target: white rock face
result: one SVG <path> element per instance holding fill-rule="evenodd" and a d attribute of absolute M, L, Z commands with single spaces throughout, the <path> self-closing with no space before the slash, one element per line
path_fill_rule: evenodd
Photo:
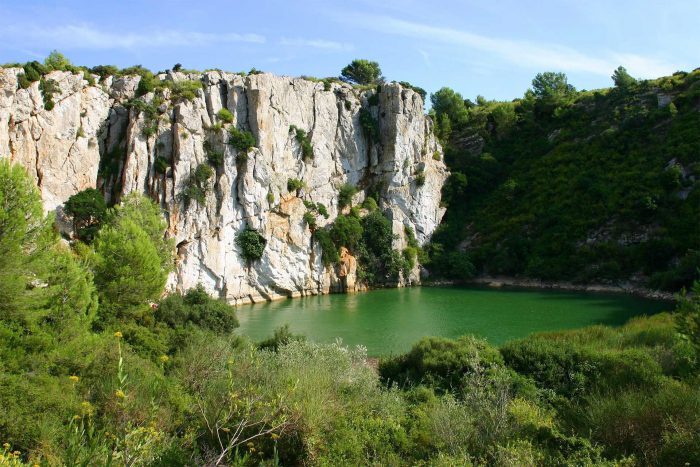
<path fill-rule="evenodd" d="M 344 84 L 333 83 L 327 91 L 323 83 L 264 74 L 243 76 L 215 71 L 197 75 L 170 73 L 159 78 L 172 81 L 197 80 L 204 84 L 193 101 L 172 98 L 169 90 L 154 104 L 153 93 L 140 98 L 155 110 L 151 114 L 127 103 L 134 98 L 140 77 L 108 78 L 94 86 L 70 72 L 54 72 L 46 77 L 57 82 L 61 91 L 54 96 L 55 108 L 47 111 L 37 82 L 26 89 L 18 89 L 17 76 L 21 69 L 0 69 L 0 155 L 24 165 L 39 185 L 46 210 L 59 212 L 68 197 L 88 187 L 98 187 L 112 203 L 133 190 L 145 193 L 161 204 L 169 225 L 168 234 L 176 239 L 178 257 L 177 266 L 169 281 L 170 288 L 186 290 L 201 282 L 210 292 L 237 304 L 340 290 L 339 270 L 324 267 L 320 251 L 302 217 L 307 210 L 304 202 L 322 203 L 328 208 L 329 218 L 317 217 L 320 228 L 337 218 L 339 187 L 350 182 L 360 190 L 353 200 L 360 203 L 369 193 L 379 193 L 379 207 L 392 221 L 396 248 L 406 247 L 405 226 L 413 229 L 420 244 L 426 243 L 445 212 L 440 206 L 440 190 L 448 174 L 429 119 L 424 114 L 421 96 L 397 84 L 383 84 L 373 106 L 368 100 L 376 91 L 360 91 Z M 180 196 L 198 165 L 207 163 L 207 152 L 223 152 L 223 163 L 217 167 L 202 205 L 193 200 L 187 207 Z M 256 229 L 268 240 L 262 259 L 249 265 L 242 257 L 235 238 L 247 226 Z M 229 142 L 228 127 L 251 131 L 257 142 L 244 161 Z M 378 123 L 379 137 L 372 141 L 360 122 L 360 109 L 367 109 Z M 314 158 L 305 160 L 291 124 L 305 131 L 313 145 Z M 296 194 L 287 191 L 288 179 L 302 179 L 306 186 Z M 159 157 L 171 163 L 165 174 L 157 172 L 155 163 Z M 225 107 L 233 116 L 233 123 L 222 122 L 217 113 Z M 417 268 L 406 281 L 418 282 Z"/>

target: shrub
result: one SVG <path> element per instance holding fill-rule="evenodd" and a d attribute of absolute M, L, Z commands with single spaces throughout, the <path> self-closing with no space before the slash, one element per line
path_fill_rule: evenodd
<path fill-rule="evenodd" d="M 322 260 L 324 265 L 327 266 L 338 263 L 340 258 L 339 257 L 338 249 L 332 239 L 329 229 L 318 229 L 313 232 L 313 237 L 322 249 Z"/>
<path fill-rule="evenodd" d="M 253 147 L 257 144 L 254 136 L 251 132 L 247 131 L 241 131 L 234 127 L 230 127 L 228 130 L 229 134 L 229 144 L 233 145 L 237 150 L 246 153 Z"/>
<path fill-rule="evenodd" d="M 297 192 L 306 186 L 305 185 L 305 184 L 302 180 L 290 178 L 287 182 L 287 190 L 290 192 Z"/>
<path fill-rule="evenodd" d="M 222 165 L 224 160 L 224 151 L 208 150 L 207 153 L 207 159 L 208 163 L 214 167 L 218 167 Z"/>
<path fill-rule="evenodd" d="M 263 350 L 270 350 L 274 352 L 277 352 L 279 348 L 288 344 L 294 341 L 306 341 L 305 337 L 302 335 L 293 334 L 289 328 L 289 323 L 275 329 L 272 336 L 262 341 L 257 344 L 258 349 Z"/>
<path fill-rule="evenodd" d="M 185 181 L 183 190 L 178 197 L 185 203 L 185 207 L 189 206 L 190 201 L 194 200 L 199 204 L 204 204 L 206 200 L 206 196 L 209 189 L 209 180 L 214 174 L 213 169 L 207 164 L 199 164 L 197 167 L 189 176 Z"/>
<path fill-rule="evenodd" d="M 274 203 L 275 199 L 275 197 L 272 191 L 268 191 L 267 196 L 268 197 L 266 197 L 269 204 L 270 204 Z"/>
<path fill-rule="evenodd" d="M 236 243 L 241 249 L 243 258 L 250 262 L 258 260 L 262 257 L 266 244 L 266 239 L 255 230 L 248 227 L 236 236 Z"/>
<path fill-rule="evenodd" d="M 346 183 L 340 187 L 338 195 L 338 205 L 341 209 L 351 204 L 352 198 L 357 192 L 357 188 L 355 186 L 348 183 Z"/>
<path fill-rule="evenodd" d="M 169 82 L 169 87 L 171 88 L 172 96 L 173 100 L 179 99 L 183 99 L 191 101 L 197 97 L 197 92 L 202 89 L 203 85 L 201 81 L 197 80 L 182 80 L 184 81 Z"/>
<path fill-rule="evenodd" d="M 378 209 L 378 206 L 376 201 L 373 196 L 368 196 L 364 201 L 362 205 L 363 208 L 371 212 L 372 212 Z"/>
<path fill-rule="evenodd" d="M 66 202 L 64 207 L 65 211 L 73 220 L 73 228 L 79 238 L 86 243 L 90 243 L 98 232 L 105 218 L 107 211 L 107 207 L 102 193 L 92 188 L 88 188 L 70 197 Z"/>
<path fill-rule="evenodd" d="M 381 361 L 379 367 L 380 376 L 385 380 L 395 382 L 402 386 L 411 385 L 425 384 L 443 391 L 452 391 L 460 389 L 464 376 L 474 372 L 503 365 L 503 360 L 497 349 L 491 346 L 484 340 L 478 339 L 472 336 L 463 336 L 456 340 L 434 337 L 424 338 L 414 345 L 408 353 L 389 359 Z"/>
<path fill-rule="evenodd" d="M 221 108 L 217 114 L 217 115 L 219 119 L 226 123 L 232 123 L 233 121 L 233 115 L 228 109 L 224 108 Z"/>
<path fill-rule="evenodd" d="M 329 218 L 329 214 L 327 209 L 325 205 L 324 204 L 319 202 L 318 204 L 317 202 L 316 208 L 319 214 L 323 216 L 326 220 L 327 219 Z"/>
<path fill-rule="evenodd" d="M 155 319 L 175 329 L 192 326 L 213 331 L 217 333 L 229 333 L 239 325 L 235 315 L 235 308 L 223 300 L 212 298 L 206 291 L 202 285 L 198 284 L 197 286 L 189 290 L 183 295 L 178 293 L 172 294 L 160 301 L 154 313 Z"/>
<path fill-rule="evenodd" d="M 425 183 L 426 175 L 424 171 L 420 170 L 415 174 L 415 178 L 414 179 L 417 187 L 422 187 Z"/>
<path fill-rule="evenodd" d="M 313 147 L 307 134 L 304 130 L 299 128 L 294 125 L 290 125 L 290 132 L 295 132 L 295 137 L 300 146 L 302 150 L 302 155 L 304 159 L 313 159 L 314 156 Z"/>
<path fill-rule="evenodd" d="M 30 87 L 32 82 L 28 79 L 26 73 L 21 73 L 17 75 L 18 83 L 18 85 L 20 89 L 26 89 Z"/>
<path fill-rule="evenodd" d="M 42 92 L 44 103 L 44 108 L 49 111 L 53 109 L 55 105 L 53 100 L 54 94 L 60 92 L 60 88 L 58 84 L 55 80 L 50 79 L 46 80 L 43 78 L 41 78 L 39 87 Z"/>
<path fill-rule="evenodd" d="M 337 217 L 331 228 L 329 233 L 331 238 L 336 246 L 344 246 L 353 251 L 355 251 L 361 241 L 363 233 L 363 229 L 359 219 L 353 216 L 344 216 L 342 215 Z"/>
<path fill-rule="evenodd" d="M 316 225 L 316 215 L 312 212 L 306 211 L 303 216 L 303 221 L 308 225 L 310 229 L 313 229 Z"/>
<path fill-rule="evenodd" d="M 371 112 L 367 109 L 362 108 L 360 111 L 359 116 L 360 124 L 363 129 L 365 135 L 370 143 L 378 143 L 380 139 L 379 123 L 377 119 L 372 116 Z"/>
<path fill-rule="evenodd" d="M 155 172 L 160 174 L 164 174 L 168 171 L 167 170 L 171 165 L 170 161 L 166 158 L 162 156 L 158 156 L 155 161 L 154 164 L 154 168 Z"/>

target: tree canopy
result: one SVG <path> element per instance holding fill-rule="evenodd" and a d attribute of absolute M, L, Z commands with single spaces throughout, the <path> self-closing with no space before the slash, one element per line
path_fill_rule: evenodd
<path fill-rule="evenodd" d="M 532 90 L 536 98 L 545 98 L 555 99 L 564 97 L 575 92 L 574 86 L 568 83 L 568 79 L 565 73 L 557 72 L 543 72 L 536 75 L 532 82 Z"/>
<path fill-rule="evenodd" d="M 379 65 L 377 62 L 364 59 L 355 59 L 348 65 L 341 70 L 341 79 L 347 82 L 363 85 L 372 84 L 378 82 L 381 78 L 381 70 Z"/>

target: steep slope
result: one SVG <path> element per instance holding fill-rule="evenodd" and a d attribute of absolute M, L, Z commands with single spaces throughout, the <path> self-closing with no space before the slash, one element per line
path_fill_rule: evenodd
<path fill-rule="evenodd" d="M 537 97 L 530 90 L 525 97 L 511 102 L 465 102 L 447 90 L 438 94 L 437 110 L 443 136 L 449 141 L 445 157 L 454 175 L 444 189 L 449 209 L 435 238 L 433 269 L 453 278 L 464 271 L 454 267 L 453 258 L 443 252 L 459 252 L 472 262 L 479 274 L 520 276 L 550 280 L 570 280 L 583 283 L 631 281 L 636 284 L 673 291 L 692 284 L 700 265 L 700 69 L 650 81 L 633 82 L 610 89 L 564 93 L 557 97 Z"/>
<path fill-rule="evenodd" d="M 243 76 L 215 71 L 198 74 L 168 73 L 157 78 L 171 85 L 137 98 L 141 76 L 108 77 L 91 86 L 81 74 L 53 71 L 41 81 L 54 81 L 53 106 L 46 104 L 47 93 L 37 81 L 24 89 L 18 82 L 19 68 L 0 69 L 0 155 L 24 165 L 37 181 L 46 209 L 56 212 L 64 230 L 71 229 L 62 214 L 62 204 L 72 195 L 88 187 L 99 187 L 109 201 L 116 202 L 128 192 L 145 192 L 162 205 L 177 246 L 177 266 L 170 286 L 186 290 L 201 282 L 210 291 L 236 303 L 320 293 L 361 286 L 337 274 L 355 274 L 346 267 L 324 267 L 320 250 L 303 218 L 312 203 L 322 203 L 328 209 L 328 217 L 317 217 L 320 228 L 337 218 L 339 189 L 346 183 L 359 188 L 352 201 L 357 205 L 373 192 L 383 213 L 391 220 L 397 250 L 407 245 L 406 227 L 414 231 L 419 243 L 425 243 L 439 223 L 445 210 L 440 207 L 440 190 L 448 174 L 441 157 L 442 150 L 433 135 L 431 121 L 424 115 L 421 95 L 398 84 L 387 83 L 376 89 L 358 89 L 342 83 L 327 83 L 262 74 Z M 247 227 L 258 230 L 267 242 L 261 260 L 250 263 L 243 258 L 235 238 Z M 256 144 L 248 151 L 240 151 L 231 145 L 237 130 L 252 132 Z M 313 147 L 313 157 L 305 157 L 295 127 L 303 131 Z M 304 182 L 301 190 L 287 189 L 292 178 Z M 402 282 L 419 280 L 416 267 Z M 188 196 L 188 187 L 195 187 L 202 198 Z M 213 168 L 211 179 L 206 172 L 201 166 Z"/>

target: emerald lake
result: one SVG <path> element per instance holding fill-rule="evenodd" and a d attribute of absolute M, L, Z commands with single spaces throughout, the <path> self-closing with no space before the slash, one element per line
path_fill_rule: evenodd
<path fill-rule="evenodd" d="M 453 338 L 469 333 L 485 338 L 492 344 L 499 345 L 510 339 L 521 338 L 535 332 L 579 328 L 595 324 L 621 325 L 634 316 L 655 313 L 672 309 L 673 303 L 646 299 L 620 294 L 598 294 L 578 292 L 507 288 L 496 289 L 463 287 L 415 287 L 417 288 L 383 289 L 363 293 L 323 295 L 241 306 L 236 311 L 241 326 L 236 332 L 257 341 L 269 337 L 276 328 L 288 324 L 292 332 L 303 335 L 316 342 L 332 342 L 340 337 L 345 345 L 365 345 L 370 356 L 381 356 L 405 352 L 418 340 L 426 336 L 440 336 Z"/>

